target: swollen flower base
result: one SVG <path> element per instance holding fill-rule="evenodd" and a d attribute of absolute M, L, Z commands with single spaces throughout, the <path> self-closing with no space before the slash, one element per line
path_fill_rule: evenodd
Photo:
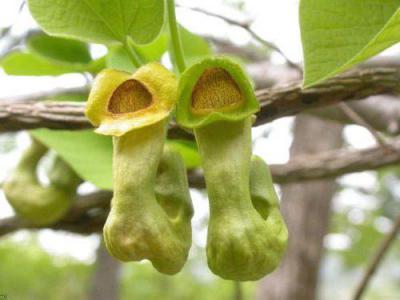
<path fill-rule="evenodd" d="M 207 256 L 210 269 L 216 274 L 226 279 L 243 281 L 259 279 L 272 271 L 278 266 L 286 247 L 288 233 L 280 213 L 277 198 L 268 168 L 264 161 L 257 157 L 251 158 L 251 117 L 258 109 L 258 103 L 247 77 L 238 65 L 224 58 L 208 58 L 194 65 L 183 74 L 179 86 L 179 102 L 177 110 L 177 120 L 180 125 L 193 129 L 199 149 L 210 203 L 210 220 L 208 229 Z"/>

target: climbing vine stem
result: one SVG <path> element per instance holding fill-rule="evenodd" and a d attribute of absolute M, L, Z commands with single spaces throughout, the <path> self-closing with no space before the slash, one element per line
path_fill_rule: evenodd
<path fill-rule="evenodd" d="M 179 72 L 181 73 L 185 71 L 186 67 L 183 48 L 182 43 L 180 37 L 178 25 L 176 20 L 175 5 L 175 0 L 167 0 L 167 4 L 168 20 L 169 27 L 171 39 L 171 54 L 172 54 L 176 64 Z"/>
<path fill-rule="evenodd" d="M 126 40 L 125 45 L 126 51 L 131 61 L 135 67 L 136 68 L 138 68 L 142 66 L 143 64 L 143 62 L 141 58 L 137 52 L 133 44 L 133 42 L 129 36 Z"/>

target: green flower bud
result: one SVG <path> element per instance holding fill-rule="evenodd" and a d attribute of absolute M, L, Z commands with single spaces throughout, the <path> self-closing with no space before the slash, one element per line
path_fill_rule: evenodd
<path fill-rule="evenodd" d="M 16 168 L 5 181 L 3 188 L 6 197 L 18 216 L 31 222 L 36 225 L 45 226 L 56 222 L 62 218 L 69 209 L 76 198 L 76 189 L 81 181 L 77 174 L 59 157 L 56 157 L 49 174 L 50 185 L 44 187 L 39 181 L 37 177 L 37 167 L 41 158 L 48 152 L 47 148 L 36 139 L 32 139 L 32 145 L 26 150 Z"/>

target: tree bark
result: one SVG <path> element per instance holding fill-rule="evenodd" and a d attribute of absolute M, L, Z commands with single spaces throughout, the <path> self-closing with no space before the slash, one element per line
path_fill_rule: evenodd
<path fill-rule="evenodd" d="M 294 115 L 309 110 L 323 107 L 347 101 L 364 99 L 371 96 L 384 94 L 398 95 L 400 88 L 400 70 L 392 69 L 375 69 L 371 70 L 356 70 L 327 80 L 317 86 L 302 90 L 301 83 L 297 82 L 290 85 L 283 85 L 256 91 L 256 95 L 260 103 L 260 108 L 254 126 L 258 126 L 282 117 Z M 93 128 L 84 115 L 85 104 L 81 103 L 54 102 L 14 103 L 4 100 L 0 105 L 0 132 L 16 131 L 26 129 L 46 128 L 75 130 Z M 169 130 L 169 138 L 194 138 L 189 134 L 174 123 Z"/>
<path fill-rule="evenodd" d="M 288 226 L 289 234 L 289 242 L 287 251 L 283 262 L 278 270 L 260 282 L 257 293 L 257 300 L 316 300 L 316 290 L 318 279 L 319 266 L 323 250 L 323 239 L 327 231 L 329 223 L 331 201 L 336 189 L 335 180 L 320 180 L 301 183 L 289 184 L 282 186 L 282 201 L 281 206 L 283 215 Z M 294 130 L 294 139 L 291 149 L 291 159 L 299 155 L 313 154 L 341 147 L 342 141 L 341 133 L 343 128 L 339 125 L 322 121 L 313 117 L 301 115 L 296 118 Z"/>
<path fill-rule="evenodd" d="M 119 277 L 120 263 L 109 255 L 103 243 L 101 243 L 97 251 L 97 255 L 96 266 L 95 271 L 92 278 L 92 286 L 89 297 L 90 300 L 119 300 Z"/>

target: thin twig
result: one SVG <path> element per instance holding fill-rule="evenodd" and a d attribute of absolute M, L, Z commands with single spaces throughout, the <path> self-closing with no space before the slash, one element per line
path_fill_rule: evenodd
<path fill-rule="evenodd" d="M 18 9 L 17 15 L 15 18 L 14 22 L 10 25 L 5 28 L 4 29 L 0 34 L 0 38 L 7 38 L 10 36 L 15 24 L 20 16 L 26 3 L 26 1 L 22 1 Z"/>
<path fill-rule="evenodd" d="M 372 277 L 375 273 L 381 262 L 382 262 L 385 255 L 390 247 L 396 239 L 397 234 L 400 232 L 400 215 L 396 220 L 391 230 L 384 239 L 379 247 L 377 251 L 369 263 L 362 279 L 357 287 L 354 295 L 353 300 L 360 300 L 363 294 L 367 288 L 370 281 Z"/>
<path fill-rule="evenodd" d="M 25 5 L 25 0 L 24 2 L 23 0 L 18 9 L 17 16 L 15 19 L 15 21 L 9 26 L 5 28 L 4 29 L 1 33 L 0 36 L 0 38 L 4 38 L 10 35 L 11 32 L 14 26 L 14 25 L 22 12 L 23 9 Z"/>
<path fill-rule="evenodd" d="M 226 16 L 221 15 L 214 12 L 208 11 L 201 8 L 195 7 L 191 7 L 187 6 L 177 5 L 178 7 L 191 10 L 197 12 L 213 17 L 221 19 L 227 23 L 231 25 L 237 26 L 241 27 L 246 28 L 250 27 L 251 23 L 252 22 L 245 21 L 247 22 L 242 22 L 231 18 Z"/>
<path fill-rule="evenodd" d="M 264 39 L 259 35 L 251 28 L 251 24 L 248 22 L 241 22 L 225 16 L 196 7 L 192 7 L 184 6 L 179 5 L 179 7 L 197 12 L 216 18 L 220 19 L 231 25 L 239 27 L 247 31 L 256 41 L 265 46 L 271 49 L 280 55 L 286 62 L 289 67 L 294 69 L 301 73 L 302 73 L 302 68 L 297 64 L 287 57 L 285 53 L 275 44 L 271 42 Z"/>
<path fill-rule="evenodd" d="M 26 4 L 26 1 L 25 0 L 23 1 L 22 2 L 19 7 L 18 12 L 18 16 L 21 14 L 23 9 Z"/>
<path fill-rule="evenodd" d="M 233 281 L 234 287 L 234 295 L 233 299 L 236 300 L 243 300 L 243 292 L 241 282 L 237 281 Z"/>
<path fill-rule="evenodd" d="M 347 103 L 342 102 L 338 104 L 338 107 L 342 110 L 344 114 L 356 124 L 361 126 L 367 129 L 373 136 L 377 142 L 379 144 L 384 147 L 387 147 L 387 143 L 383 136 L 374 129 L 369 123 L 364 120 L 364 118 L 351 108 Z"/>
<path fill-rule="evenodd" d="M 244 28 L 246 27 L 243 27 L 254 39 L 265 46 L 270 48 L 280 55 L 285 60 L 287 65 L 291 68 L 296 69 L 294 70 L 298 71 L 301 75 L 303 71 L 301 67 L 290 59 L 287 56 L 277 45 L 264 39 L 250 28 L 251 27 Z"/>
<path fill-rule="evenodd" d="M 1 39 L 9 35 L 10 31 L 11 31 L 12 25 L 8 26 L 4 28 L 0 31 L 0 39 Z"/>

